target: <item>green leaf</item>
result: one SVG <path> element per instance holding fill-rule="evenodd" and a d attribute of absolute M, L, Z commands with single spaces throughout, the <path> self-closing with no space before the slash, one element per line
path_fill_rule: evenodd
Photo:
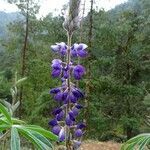
<path fill-rule="evenodd" d="M 17 129 L 14 127 L 12 127 L 11 132 L 11 150 L 20 150 L 20 139 Z"/>
<path fill-rule="evenodd" d="M 1 117 L 0 118 L 0 125 L 3 124 L 9 124 L 8 120 L 3 116 Z"/>
<path fill-rule="evenodd" d="M 12 106 L 12 110 L 14 113 L 19 106 L 20 104 L 20 100 L 19 102 L 18 100 L 16 104 Z"/>
<path fill-rule="evenodd" d="M 11 117 L 9 113 L 4 106 L 0 103 L 0 111 L 6 118 L 11 125 L 12 123 Z"/>
<path fill-rule="evenodd" d="M 10 125 L 2 124 L 4 125 L 0 125 L 0 132 L 1 132 L 10 128 L 12 127 Z"/>
<path fill-rule="evenodd" d="M 52 144 L 48 141 L 48 139 L 41 134 L 38 133 L 38 132 L 30 130 L 30 132 L 42 142 L 44 143 L 46 147 L 48 146 L 49 147 L 53 149 L 53 148 Z"/>
<path fill-rule="evenodd" d="M 27 78 L 28 77 L 23 77 L 25 78 L 19 79 L 16 83 L 16 85 L 18 85 L 25 81 Z"/>
<path fill-rule="evenodd" d="M 31 141 L 35 146 L 41 150 L 48 150 L 52 148 L 50 142 L 48 146 L 46 143 L 48 142 L 44 136 L 39 133 L 38 132 L 27 129 L 26 128 L 26 127 L 18 125 L 19 126 L 15 126 L 17 127 L 19 132 L 27 139 Z M 44 141 L 46 142 L 43 142 Z"/>
<path fill-rule="evenodd" d="M 13 124 L 27 124 L 25 122 L 16 118 L 12 118 L 11 121 L 12 119 Z"/>
<path fill-rule="evenodd" d="M 145 146 L 150 142 L 150 138 L 148 136 L 146 139 L 145 137 L 139 145 L 139 150 L 144 150 Z"/>
<path fill-rule="evenodd" d="M 144 133 L 146 134 L 141 134 L 133 138 L 132 138 L 122 145 L 121 150 L 128 150 L 135 149 L 137 146 L 139 150 L 144 150 L 145 146 L 149 144 L 150 142 L 150 133 Z"/>
<path fill-rule="evenodd" d="M 48 138 L 51 140 L 56 141 L 58 140 L 58 137 L 51 132 L 44 129 L 38 126 L 34 125 L 27 125 L 26 128 L 39 132 L 39 133 Z"/>
<path fill-rule="evenodd" d="M 4 104 L 7 108 L 11 108 L 11 104 L 5 100 L 0 100 L 1 103 Z"/>

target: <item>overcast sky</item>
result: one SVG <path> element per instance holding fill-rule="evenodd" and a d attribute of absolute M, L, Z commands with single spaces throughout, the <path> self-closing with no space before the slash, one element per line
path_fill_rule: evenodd
<path fill-rule="evenodd" d="M 48 14 L 50 12 L 56 12 L 54 13 L 59 14 L 61 11 L 62 6 L 68 2 L 70 0 L 40 0 L 40 4 L 41 6 L 40 11 L 38 17 L 44 16 Z M 100 8 L 105 8 L 103 9 L 108 10 L 115 7 L 115 6 L 125 2 L 128 0 L 95 0 L 95 2 L 99 9 Z M 6 2 L 8 0 L 0 0 L 0 11 L 13 12 L 17 11 L 17 7 L 15 5 L 9 4 Z M 88 11 L 90 3 L 90 0 L 86 0 L 86 11 Z M 81 0 L 83 1 L 85 0 Z"/>

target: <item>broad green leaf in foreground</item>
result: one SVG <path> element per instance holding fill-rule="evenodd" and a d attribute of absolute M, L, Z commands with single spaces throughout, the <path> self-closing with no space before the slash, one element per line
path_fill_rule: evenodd
<path fill-rule="evenodd" d="M 12 127 L 11 130 L 11 150 L 20 150 L 20 139 L 17 129 L 14 127 Z"/>
<path fill-rule="evenodd" d="M 52 146 L 50 142 L 41 134 L 35 131 L 30 130 L 25 128 L 26 127 L 20 126 L 18 126 L 18 130 L 25 138 L 29 140 L 36 146 L 41 150 L 46 150 L 50 149 L 48 150 L 52 149 Z"/>
<path fill-rule="evenodd" d="M 150 133 L 144 133 L 146 134 L 141 134 L 133 138 L 132 138 L 122 145 L 121 150 L 129 150 L 133 149 L 138 148 L 138 150 L 144 150 L 146 146 L 150 144 Z"/>

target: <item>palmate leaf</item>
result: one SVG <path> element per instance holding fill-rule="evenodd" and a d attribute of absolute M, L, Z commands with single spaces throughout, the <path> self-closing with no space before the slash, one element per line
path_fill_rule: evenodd
<path fill-rule="evenodd" d="M 147 144 L 148 146 L 150 143 L 150 133 L 144 133 L 146 134 L 141 134 L 133 138 L 132 138 L 122 145 L 121 150 L 128 150 L 135 149 L 137 146 L 138 150 L 144 150 Z"/>
<path fill-rule="evenodd" d="M 23 136 L 28 140 L 32 142 L 38 149 L 43 150 L 48 150 L 53 149 L 53 147 L 51 143 L 48 139 L 49 139 L 52 141 L 57 141 L 58 137 L 49 131 L 46 130 L 39 126 L 31 125 L 25 125 L 27 124 L 23 121 L 16 118 L 10 117 L 12 116 L 8 113 L 6 108 L 1 104 L 0 105 L 0 112 L 2 112 L 0 118 L 0 132 L 9 130 L 10 132 L 11 130 L 11 150 L 20 150 L 20 140 L 19 133 Z"/>
<path fill-rule="evenodd" d="M 43 135 L 38 132 L 25 128 L 27 127 L 21 126 L 17 126 L 17 128 L 20 134 L 21 132 L 22 136 L 23 136 L 27 139 L 31 141 L 35 146 L 41 150 L 48 150 L 52 149 L 52 145 Z"/>
<path fill-rule="evenodd" d="M 20 139 L 17 129 L 14 127 L 12 127 L 11 130 L 11 150 L 20 150 Z"/>
<path fill-rule="evenodd" d="M 38 138 L 40 142 L 44 143 L 47 148 L 49 148 L 54 149 L 52 145 L 48 140 L 48 139 L 41 134 L 38 134 L 40 133 L 32 130 L 30 130 L 30 133 L 33 133 L 31 134 Z"/>

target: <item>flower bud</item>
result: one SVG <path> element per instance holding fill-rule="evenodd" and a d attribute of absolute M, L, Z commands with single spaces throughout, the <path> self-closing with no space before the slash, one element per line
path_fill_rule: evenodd
<path fill-rule="evenodd" d="M 79 9 L 81 0 L 70 0 L 69 5 L 69 13 L 66 18 L 63 24 L 64 29 L 70 33 L 70 34 L 74 32 L 72 31 L 74 31 L 79 28 L 79 22 L 80 24 L 79 15 Z"/>

